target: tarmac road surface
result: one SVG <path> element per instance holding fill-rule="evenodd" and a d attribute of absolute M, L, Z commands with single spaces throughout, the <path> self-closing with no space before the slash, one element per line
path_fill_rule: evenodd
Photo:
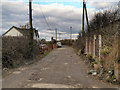
<path fill-rule="evenodd" d="M 75 54 L 74 49 L 73 51 L 72 47 L 64 46 L 61 48 L 59 48 L 55 49 L 49 53 L 49 54 L 39 61 L 34 63 L 30 65 L 25 67 L 21 67 L 19 68 L 11 74 L 3 78 L 3 88 L 114 88 L 118 86 L 107 84 L 109 83 L 103 83 L 102 81 L 96 80 L 95 80 L 88 75 L 87 72 L 88 68 L 87 67 L 81 58 Z"/>

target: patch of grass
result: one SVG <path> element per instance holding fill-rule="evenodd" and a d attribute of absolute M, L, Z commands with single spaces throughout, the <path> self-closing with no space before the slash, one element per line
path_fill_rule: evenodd
<path fill-rule="evenodd" d="M 50 53 L 51 51 L 52 50 L 47 50 L 49 51 L 44 52 L 44 54 L 37 55 L 35 58 L 35 61 L 39 61 L 40 60 Z"/>
<path fill-rule="evenodd" d="M 44 57 L 50 53 L 50 50 L 47 51 L 41 56 Z"/>

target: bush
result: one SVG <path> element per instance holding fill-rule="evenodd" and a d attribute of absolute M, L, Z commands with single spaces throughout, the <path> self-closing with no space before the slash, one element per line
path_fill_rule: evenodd
<path fill-rule="evenodd" d="M 92 59 L 92 55 L 90 54 L 88 54 L 87 57 L 88 59 Z"/>
<path fill-rule="evenodd" d="M 2 48 L 2 60 L 3 68 L 10 68 L 15 67 L 25 62 L 26 61 L 27 61 L 31 59 L 30 57 L 29 42 L 28 38 L 22 37 L 2 37 L 2 43 L 3 41 L 2 45 L 3 43 Z M 39 46 L 38 46 L 36 41 L 34 41 L 34 56 L 40 53 Z"/>
<path fill-rule="evenodd" d="M 120 65 L 120 57 L 118 57 L 118 59 L 117 57 L 115 61 L 119 63 Z"/>
<path fill-rule="evenodd" d="M 77 50 L 82 49 L 85 45 L 86 41 L 85 43 L 86 39 L 86 36 L 90 36 L 92 39 L 93 37 L 91 36 L 95 35 L 100 35 L 98 34 L 104 35 L 104 38 L 106 34 L 108 40 L 110 36 L 110 39 L 112 35 L 113 37 L 115 33 L 116 33 L 114 29 L 110 29 L 106 29 L 106 27 L 110 27 L 111 28 L 113 25 L 114 24 L 118 22 L 119 22 L 120 18 L 117 12 L 118 12 L 118 9 L 113 9 L 115 10 L 107 10 L 103 12 L 96 13 L 93 18 L 89 21 L 89 31 L 91 32 L 88 32 L 88 28 L 85 28 L 85 32 L 83 37 L 82 33 L 82 29 L 80 33 L 79 31 L 78 39 L 74 45 L 74 48 L 75 46 Z M 111 42 L 113 41 L 111 38 Z M 109 44 L 107 45 L 110 45 L 110 41 Z M 108 43 L 107 41 L 106 43 Z"/>
<path fill-rule="evenodd" d="M 97 64 L 94 62 L 92 62 L 91 65 L 92 68 L 94 68 L 94 64 Z"/>
<path fill-rule="evenodd" d="M 74 40 L 67 39 L 59 41 L 63 44 L 61 45 L 65 45 L 72 46 L 74 42 Z"/>
<path fill-rule="evenodd" d="M 100 64 L 103 65 L 104 64 L 104 60 L 100 60 Z"/>
<path fill-rule="evenodd" d="M 101 50 L 101 54 L 105 56 L 110 53 L 110 49 L 111 48 L 107 47 L 103 46 L 105 47 Z"/>
<path fill-rule="evenodd" d="M 95 60 L 91 54 L 88 54 L 87 57 L 90 63 L 95 62 Z"/>

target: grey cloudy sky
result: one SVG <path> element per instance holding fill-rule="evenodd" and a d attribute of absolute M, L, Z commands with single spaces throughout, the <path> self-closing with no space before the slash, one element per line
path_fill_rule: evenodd
<path fill-rule="evenodd" d="M 54 0 L 51 2 L 48 0 L 48 2 L 43 1 L 39 2 L 38 1 L 40 0 L 34 0 L 33 5 L 33 26 L 38 29 L 40 34 L 40 38 L 47 38 L 47 40 L 50 40 L 50 37 L 55 36 L 54 34 L 55 28 L 57 28 L 59 33 L 61 33 L 61 38 L 66 39 L 64 38 L 69 38 L 70 29 L 69 29 L 71 25 L 73 28 L 73 38 L 77 38 L 78 32 L 80 32 L 81 28 L 82 18 L 82 0 L 75 0 L 77 1 L 70 0 L 65 2 L 60 0 Z M 2 21 L 2 27 L 0 25 L 1 30 L 0 33 L 2 34 L 10 28 L 10 27 L 15 26 L 25 25 L 29 20 L 29 18 L 28 13 L 29 15 L 28 9 L 28 5 L 27 0 L 4 0 L 0 5 L 1 9 L 0 10 L 2 16 L 0 20 L 1 23 Z M 88 12 L 89 20 L 91 19 L 96 12 L 102 9 L 108 8 L 112 8 L 116 6 L 116 5 L 119 0 L 112 0 L 112 2 L 109 0 L 106 2 L 99 2 L 96 0 L 88 0 L 87 3 Z M 49 27 L 47 24 L 42 13 L 43 12 L 49 25 Z M 61 1 L 62 2 L 57 2 L 57 1 Z"/>

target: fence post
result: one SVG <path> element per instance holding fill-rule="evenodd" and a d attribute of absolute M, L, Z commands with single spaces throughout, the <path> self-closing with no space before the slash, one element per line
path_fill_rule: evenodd
<path fill-rule="evenodd" d="M 91 52 L 91 39 L 89 39 L 89 54 L 93 54 Z"/>
<path fill-rule="evenodd" d="M 101 42 L 102 38 L 100 34 L 99 36 L 99 62 L 100 60 L 101 56 L 101 52 L 102 44 L 102 40 Z"/>
<path fill-rule="evenodd" d="M 88 38 L 86 36 L 86 54 L 88 54 Z"/>
<path fill-rule="evenodd" d="M 95 45 L 96 47 L 95 43 L 96 39 L 96 35 L 94 35 L 93 47 L 93 56 L 95 59 Z"/>

